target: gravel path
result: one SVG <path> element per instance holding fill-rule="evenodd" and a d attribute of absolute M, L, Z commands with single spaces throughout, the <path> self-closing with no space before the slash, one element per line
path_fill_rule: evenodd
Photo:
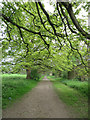
<path fill-rule="evenodd" d="M 24 95 L 22 99 L 19 101 L 15 103 L 9 108 L 8 108 L 5 110 L 3 110 L 3 118 L 70 118 L 70 113 L 67 109 L 67 108 L 64 104 L 58 97 L 54 90 L 53 91 L 52 83 L 48 80 L 46 76 L 45 76 L 43 80 L 42 81 L 38 83 L 37 87 L 33 88 L 32 91 L 31 91 Z"/>

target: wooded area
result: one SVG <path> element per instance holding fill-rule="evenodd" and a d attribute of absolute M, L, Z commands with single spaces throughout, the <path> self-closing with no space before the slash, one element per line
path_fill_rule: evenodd
<path fill-rule="evenodd" d="M 2 72 L 5 73 L 19 73 L 24 70 L 26 70 L 27 74 L 27 79 L 30 79 L 31 75 L 30 74 L 33 69 L 38 71 L 36 72 L 40 73 L 44 73 L 47 72 L 53 74 L 57 76 L 61 76 L 65 77 L 69 79 L 76 78 L 83 81 L 88 79 L 88 74 L 89 60 L 88 55 L 89 57 L 89 40 L 90 38 L 89 29 L 83 14 L 83 19 L 79 19 L 78 16 L 83 8 L 87 13 L 89 9 L 89 2 L 85 3 L 81 2 L 71 2 L 73 3 L 65 2 L 60 2 L 52 3 L 54 2 L 49 3 L 54 7 L 54 12 L 52 13 L 46 10 L 44 6 L 43 2 L 24 2 L 23 0 L 20 2 L 10 2 L 6 1 L 6 2 L 2 1 L 2 8 L 0 11 L 0 15 L 2 19 L 1 23 L 2 33 L 2 38 L 0 38 L 2 43 Z"/>

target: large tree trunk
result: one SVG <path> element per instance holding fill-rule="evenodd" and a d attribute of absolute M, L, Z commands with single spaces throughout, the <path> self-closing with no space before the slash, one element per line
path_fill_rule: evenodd
<path fill-rule="evenodd" d="M 68 73 L 68 79 L 74 79 L 76 77 L 75 72 L 74 70 L 70 71 Z"/>
<path fill-rule="evenodd" d="M 61 72 L 60 70 L 58 75 L 59 75 L 60 78 L 61 76 Z"/>
<path fill-rule="evenodd" d="M 26 69 L 26 73 L 27 73 L 26 79 L 31 79 L 31 73 L 30 69 Z"/>

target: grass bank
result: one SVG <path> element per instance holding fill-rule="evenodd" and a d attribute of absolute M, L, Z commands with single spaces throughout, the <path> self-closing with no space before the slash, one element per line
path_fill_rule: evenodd
<path fill-rule="evenodd" d="M 74 81 L 70 83 L 70 80 L 69 83 L 67 79 L 67 82 L 62 81 L 64 82 L 62 82 L 61 78 L 55 78 L 54 76 L 50 76 L 48 77 L 53 83 L 53 85 L 55 90 L 59 97 L 68 107 L 72 112 L 72 116 L 73 114 L 74 113 L 77 118 L 88 118 L 88 99 L 87 92 L 83 92 L 83 91 L 87 91 L 88 86 L 84 88 L 84 85 L 83 84 L 87 85 L 85 84 L 87 83 L 83 83 L 79 84 L 81 83 L 78 84 L 79 81 L 76 82 L 75 80 L 75 85 L 74 82 Z M 73 87 L 71 89 L 71 86 L 74 86 L 72 85 L 79 86 L 77 87 Z M 79 87 L 80 87 L 83 88 L 85 89 L 81 91 Z M 79 89 L 76 89 L 77 88 Z"/>
<path fill-rule="evenodd" d="M 62 83 L 68 86 L 77 90 L 83 94 L 84 95 L 88 96 L 88 82 L 86 81 L 83 82 L 75 80 L 66 80 L 62 81 Z"/>
<path fill-rule="evenodd" d="M 39 81 L 31 80 L 27 79 L 29 80 L 26 79 L 26 75 L 14 74 L 3 74 L 2 77 L 2 108 L 4 109 L 9 106 L 18 99 L 22 97 L 23 95 L 31 90 L 36 86 Z"/>

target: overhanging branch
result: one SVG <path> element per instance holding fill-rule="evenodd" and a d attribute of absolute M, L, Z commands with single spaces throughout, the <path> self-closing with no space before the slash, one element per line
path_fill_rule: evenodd
<path fill-rule="evenodd" d="M 73 23 L 80 33 L 87 38 L 90 39 L 90 34 L 89 34 L 83 30 L 83 29 L 80 25 L 75 16 L 73 11 L 71 3 L 70 5 L 69 2 L 62 2 L 62 3 L 67 10 L 67 12 L 68 12 L 71 19 Z"/>

